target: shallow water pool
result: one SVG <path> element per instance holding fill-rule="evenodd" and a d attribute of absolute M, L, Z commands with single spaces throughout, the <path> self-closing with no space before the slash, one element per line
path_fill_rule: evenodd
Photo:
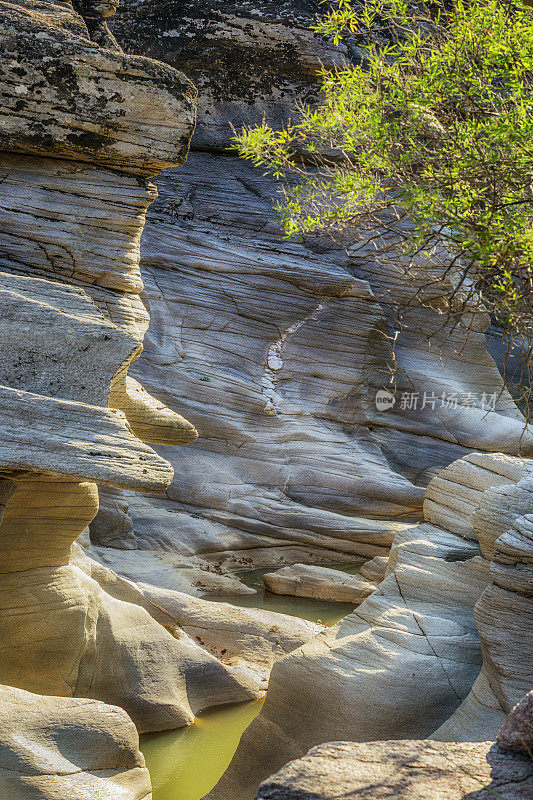
<path fill-rule="evenodd" d="M 197 717 L 193 725 L 176 731 L 141 736 L 141 745 L 151 777 L 153 788 L 153 800 L 198 800 L 213 788 L 229 764 L 243 732 L 261 709 L 264 699 L 251 702 L 221 706 L 204 712 Z M 217 597 L 216 601 L 232 603 L 239 606 L 260 608 L 316 621 L 331 626 L 353 610 L 350 604 L 332 603 L 274 594 L 265 591 L 262 582 L 262 575 L 273 569 L 262 569 L 240 574 L 241 580 L 259 591 L 256 595 Z M 341 564 L 334 567 L 350 573 L 358 573 L 360 564 Z"/>

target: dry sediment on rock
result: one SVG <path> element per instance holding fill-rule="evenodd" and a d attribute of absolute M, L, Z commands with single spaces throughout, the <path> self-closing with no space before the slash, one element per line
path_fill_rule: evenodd
<path fill-rule="evenodd" d="M 116 574 L 102 564 L 86 556 L 80 548 L 75 557 L 76 564 L 96 581 L 111 597 L 141 606 L 157 621 L 181 640 L 184 634 L 225 665 L 236 674 L 245 674 L 252 685 L 256 685 L 258 694 L 265 690 L 273 663 L 282 656 L 296 649 L 323 629 L 322 625 L 279 613 L 252 608 L 243 608 L 226 603 L 212 602 L 180 592 L 142 582 L 136 583 Z"/>

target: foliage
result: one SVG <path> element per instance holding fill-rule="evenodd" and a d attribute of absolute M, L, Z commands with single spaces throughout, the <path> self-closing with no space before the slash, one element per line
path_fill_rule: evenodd
<path fill-rule="evenodd" d="M 409 258 L 410 265 L 431 264 L 425 283 L 447 287 L 447 313 L 472 307 L 487 309 L 512 336 L 518 334 L 528 343 L 521 370 L 531 370 L 533 312 L 533 12 L 519 3 L 496 0 L 439 0 L 414 6 L 403 0 L 367 0 L 357 7 L 348 0 L 337 0 L 314 29 L 338 42 L 355 35 L 366 44 L 362 62 L 322 71 L 323 93 L 319 106 L 300 108 L 298 120 L 279 132 L 266 124 L 244 130 L 234 138 L 240 155 L 265 168 L 283 183 L 282 199 L 276 203 L 287 237 L 321 231 L 340 232 L 363 227 L 371 240 L 374 231 L 386 229 Z"/>

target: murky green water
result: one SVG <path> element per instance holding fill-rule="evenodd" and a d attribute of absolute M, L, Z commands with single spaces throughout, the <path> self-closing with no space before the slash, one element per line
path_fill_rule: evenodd
<path fill-rule="evenodd" d="M 150 772 L 153 789 L 153 800 L 198 800 L 214 786 L 229 764 L 244 730 L 259 712 L 263 703 L 263 699 L 252 702 L 222 706 L 202 713 L 192 726 L 174 731 L 142 737 L 141 746 Z"/>
<path fill-rule="evenodd" d="M 222 706 L 206 711 L 199 715 L 192 726 L 174 731 L 141 737 L 141 746 L 150 772 L 153 788 L 153 800 L 199 800 L 214 786 L 229 764 L 243 732 L 259 712 L 263 703 L 263 699 L 252 702 Z M 215 599 L 236 605 L 266 609 L 332 625 L 352 611 L 353 606 L 347 604 L 331 603 L 273 594 L 265 591 L 261 580 L 264 573 L 273 570 L 261 569 L 238 576 L 245 582 L 258 590 L 258 594 L 242 597 L 229 596 Z M 357 574 L 360 565 L 334 565 L 343 571 Z"/>
<path fill-rule="evenodd" d="M 329 626 L 334 624 L 353 610 L 353 605 L 342 603 L 332 603 L 304 598 L 276 594 L 266 591 L 262 582 L 262 575 L 273 570 L 273 568 L 252 570 L 239 574 L 239 578 L 248 585 L 256 589 L 257 594 L 240 597 L 229 596 L 210 598 L 215 601 L 228 602 L 240 606 L 258 608 L 294 616 L 324 624 Z M 335 565 L 336 569 L 353 574 L 358 573 L 361 564 L 343 564 Z"/>

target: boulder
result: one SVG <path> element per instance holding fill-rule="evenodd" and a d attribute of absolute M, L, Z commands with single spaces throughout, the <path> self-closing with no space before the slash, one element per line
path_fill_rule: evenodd
<path fill-rule="evenodd" d="M 319 566 L 301 564 L 297 564 L 263 575 L 263 581 L 266 588 L 273 593 L 305 597 L 334 602 L 352 603 L 357 606 L 376 589 L 377 585 L 366 579 L 340 571 Z"/>
<path fill-rule="evenodd" d="M 389 558 L 381 556 L 377 556 L 361 565 L 359 576 L 373 582 L 380 583 L 383 579 L 385 577 Z"/>
<path fill-rule="evenodd" d="M 97 701 L 78 698 L 45 697 L 8 686 L 0 686 L 0 796 L 6 800 L 86 800 L 93 798 L 100 800 L 152 800 L 150 778 L 140 751 L 138 735 L 134 725 L 123 710 Z"/>
<path fill-rule="evenodd" d="M 338 800 L 356 797 L 365 800 L 441 800 L 489 800 L 495 796 L 503 800 L 526 800 L 533 791 L 533 761 L 520 756 L 507 754 L 489 742 L 459 744 L 401 740 L 363 743 L 335 742 L 315 747 L 304 757 L 288 764 L 261 784 L 255 800 Z"/>
<path fill-rule="evenodd" d="M 175 69 L 142 56 L 126 55 L 117 47 L 102 47 L 92 39 L 83 18 L 75 12 L 69 0 L 20 0 L 13 2 L 1 1 L 0 50 L 2 54 L 2 106 L 0 112 L 0 140 L 5 151 L 88 162 L 134 174 L 151 175 L 182 162 L 186 156 L 195 114 L 196 91 L 192 83 Z"/>
<path fill-rule="evenodd" d="M 530 690 L 513 708 L 507 717 L 498 734 L 497 741 L 501 748 L 523 753 L 532 757 L 533 749 L 533 690 Z"/>

